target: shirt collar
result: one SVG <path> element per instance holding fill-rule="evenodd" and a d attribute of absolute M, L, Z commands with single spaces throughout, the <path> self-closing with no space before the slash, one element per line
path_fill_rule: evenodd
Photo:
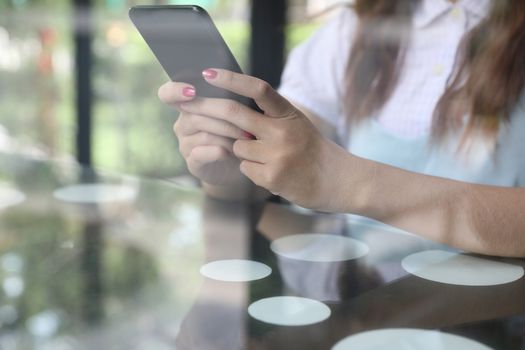
<path fill-rule="evenodd" d="M 459 4 L 465 8 L 468 11 L 477 16 L 481 18 L 485 18 L 488 14 L 490 9 L 491 4 L 491 0 L 461 0 L 463 1 L 459 1 Z"/>
<path fill-rule="evenodd" d="M 480 18 L 484 18 L 488 13 L 491 2 L 491 0 L 458 0 L 456 4 L 454 4 L 446 0 L 420 0 L 420 3 L 415 11 L 413 22 L 416 28 L 420 28 L 425 27 L 455 6 L 460 6 L 468 12 Z"/>

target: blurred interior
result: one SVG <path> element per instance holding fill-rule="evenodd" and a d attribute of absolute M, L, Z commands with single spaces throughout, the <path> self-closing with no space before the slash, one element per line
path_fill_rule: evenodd
<path fill-rule="evenodd" d="M 0 212 L 0 349 L 157 349 L 326 349 L 344 337 L 371 329 L 402 327 L 434 329 L 476 339 L 497 349 L 525 349 L 525 278 L 512 284 L 472 289 L 428 281 L 408 274 L 399 263 L 410 254 L 429 249 L 450 249 L 404 231 L 361 218 L 311 211 L 273 199 L 261 205 L 217 201 L 191 186 L 178 186 L 185 180 L 195 183 L 178 151 L 177 139 L 171 130 L 178 114 L 158 100 L 157 89 L 169 79 L 127 16 L 129 7 L 141 4 L 198 4 L 208 11 L 245 72 L 261 78 L 277 87 L 288 52 L 306 39 L 340 7 L 350 4 L 350 0 L 0 0 Z M 317 262 L 288 259 L 277 255 L 269 247 L 279 237 L 310 233 L 355 237 L 374 247 L 368 256 L 358 260 Z M 247 316 L 248 303 L 270 296 L 290 294 L 309 297 L 328 303 L 333 316 L 322 325 L 293 328 L 265 324 Z M 250 259 L 267 264 L 274 272 L 267 280 L 235 284 L 204 278 L 198 271 L 205 263 L 225 259 Z M 130 198 L 107 203 L 74 203 L 58 199 L 55 191 L 81 183 L 119 186 L 131 192 Z M 525 268 L 525 260 L 511 262 Z"/>
<path fill-rule="evenodd" d="M 21 153 L 42 158 L 76 159 L 84 164 L 125 173 L 162 178 L 173 178 L 187 174 L 184 163 L 177 150 L 177 141 L 171 130 L 177 114 L 158 101 L 156 94 L 158 88 L 168 78 L 126 15 L 130 6 L 141 4 L 188 4 L 185 0 L 4 0 L 0 5 L 0 152 Z M 324 13 L 341 1 L 328 0 L 194 0 L 190 2 L 204 7 L 211 15 L 235 56 L 245 71 L 278 85 L 283 64 L 287 52 L 310 35 L 328 17 Z"/>

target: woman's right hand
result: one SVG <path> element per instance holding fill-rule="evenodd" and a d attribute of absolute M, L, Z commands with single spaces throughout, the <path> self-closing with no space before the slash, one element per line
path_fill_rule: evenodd
<path fill-rule="evenodd" d="M 188 84 L 177 82 L 169 82 L 159 87 L 158 94 L 161 101 L 181 112 L 175 124 L 173 129 L 179 141 L 179 149 L 187 164 L 189 171 L 196 177 L 205 183 L 212 185 L 224 186 L 235 185 L 246 179 L 239 169 L 239 161 L 233 154 L 233 143 L 240 139 L 250 139 L 251 135 L 230 123 L 217 119 L 180 111 L 179 104 L 185 102 L 191 101 L 198 98 L 194 87 Z"/>

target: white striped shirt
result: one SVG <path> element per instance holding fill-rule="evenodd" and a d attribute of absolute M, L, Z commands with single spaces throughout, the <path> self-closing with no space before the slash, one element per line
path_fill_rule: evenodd
<path fill-rule="evenodd" d="M 405 63 L 396 88 L 389 99 L 374 118 L 388 131 L 402 138 L 413 139 L 429 133 L 432 115 L 438 100 L 445 90 L 445 84 L 453 69 L 459 44 L 464 35 L 485 17 L 490 6 L 490 0 L 461 0 L 454 4 L 445 0 L 422 0 L 413 17 L 413 30 L 406 54 Z M 351 9 L 344 9 L 334 18 L 327 23 L 308 40 L 292 52 L 283 75 L 280 92 L 291 100 L 309 109 L 332 124 L 340 130 L 344 128 L 345 117 L 343 113 L 344 83 L 345 69 L 357 24 L 357 17 Z"/>

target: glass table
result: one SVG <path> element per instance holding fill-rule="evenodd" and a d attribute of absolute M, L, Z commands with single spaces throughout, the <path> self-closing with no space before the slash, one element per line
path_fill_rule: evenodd
<path fill-rule="evenodd" d="M 525 279 L 523 275 L 524 260 L 474 256 L 465 254 L 377 222 L 354 216 L 313 212 L 276 202 L 252 204 L 227 202 L 208 198 L 197 188 L 177 183 L 110 173 L 81 167 L 73 163 L 39 160 L 5 154 L 0 156 L 0 349 L 317 349 L 525 349 Z"/>

